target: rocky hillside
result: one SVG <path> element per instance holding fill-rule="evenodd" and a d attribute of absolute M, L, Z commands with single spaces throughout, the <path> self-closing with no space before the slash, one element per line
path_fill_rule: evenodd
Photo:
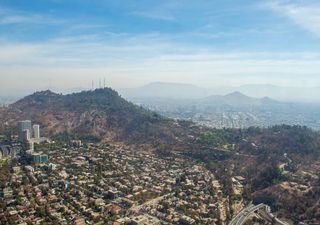
<path fill-rule="evenodd" d="M 160 139 L 169 143 L 177 140 L 177 138 L 183 134 L 186 129 L 182 128 L 180 125 L 162 117 L 155 113 L 148 111 L 129 102 L 124 99 L 115 91 L 109 88 L 99 89 L 66 95 L 58 94 L 48 91 L 37 92 L 18 101 L 7 108 L 0 116 L 1 121 L 8 121 L 12 127 L 16 127 L 16 121 L 23 119 L 29 119 L 41 125 L 44 135 L 89 139 L 94 140 L 105 140 L 124 141 L 132 143 L 152 143 Z"/>
<path fill-rule="evenodd" d="M 192 157 L 196 158 L 204 162 L 215 174 L 224 186 L 224 189 L 234 202 L 244 200 L 248 202 L 252 201 L 256 204 L 263 203 L 268 204 L 276 214 L 278 218 L 297 224 L 300 222 L 306 222 L 303 224 L 320 224 L 320 178 L 319 174 L 320 168 L 320 132 L 315 131 L 306 127 L 296 126 L 280 125 L 268 128 L 228 129 L 214 129 L 209 132 L 205 132 L 201 134 L 189 149 L 194 149 L 186 154 Z M 240 185 L 234 179 L 239 176 L 243 178 Z"/>

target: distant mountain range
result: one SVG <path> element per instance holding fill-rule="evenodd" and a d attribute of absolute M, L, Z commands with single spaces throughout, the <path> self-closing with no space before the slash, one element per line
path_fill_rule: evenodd
<path fill-rule="evenodd" d="M 181 83 L 159 82 L 154 82 L 137 88 L 118 89 L 119 93 L 125 98 L 130 100 L 138 98 L 156 98 L 183 99 L 195 99 L 207 97 L 214 95 L 225 95 L 234 92 L 239 92 L 250 97 L 259 98 L 267 97 L 279 101 L 309 103 L 320 103 L 320 87 L 285 87 L 266 84 L 251 84 L 239 86 L 217 86 L 210 88 L 205 88 L 190 84 Z M 26 95 L 33 92 L 29 90 L 27 91 L 19 90 L 12 93 L 0 93 L 0 104 L 10 104 Z M 52 88 L 57 93 L 69 94 L 75 92 L 87 90 L 87 88 L 80 87 L 69 89 L 63 89 L 56 87 Z"/>
<path fill-rule="evenodd" d="M 204 98 L 200 99 L 199 102 L 203 104 L 205 103 L 207 104 L 224 105 L 228 105 L 236 107 L 237 106 L 256 106 L 270 104 L 278 104 L 278 102 L 267 97 L 261 98 L 253 98 L 245 95 L 240 92 L 237 91 L 223 96 L 221 95 L 214 95 Z"/>
<path fill-rule="evenodd" d="M 142 98 L 153 98 L 186 99 L 192 99 L 208 97 L 212 95 L 225 95 L 229 93 L 236 92 L 240 92 L 248 96 L 258 98 L 268 97 L 279 101 L 313 103 L 320 103 L 320 100 L 318 96 L 320 96 L 320 87 L 314 87 L 310 88 L 302 87 L 282 87 L 273 85 L 263 84 L 259 84 L 245 85 L 237 87 L 229 87 L 227 86 L 223 87 L 203 88 L 193 85 L 189 84 L 177 83 L 155 82 L 138 88 L 126 89 L 122 89 L 118 91 L 125 97 L 129 99 Z"/>
<path fill-rule="evenodd" d="M 307 126 L 316 129 L 320 129 L 320 104 L 283 102 L 275 100 L 268 97 L 256 98 L 250 97 L 238 91 L 224 95 L 213 95 L 197 98 L 172 98 L 162 95 L 161 97 L 155 96 L 134 97 L 129 99 L 133 102 L 144 107 L 157 112 L 162 115 L 172 118 L 180 119 L 191 120 L 199 124 L 211 127 L 222 128 L 226 127 L 231 128 L 243 128 L 252 126 L 269 127 L 277 124 L 300 125 Z"/>
<path fill-rule="evenodd" d="M 261 107 L 285 105 L 292 105 L 292 103 L 287 103 L 274 100 L 268 97 L 256 98 L 250 97 L 241 93 L 241 92 L 236 91 L 225 95 L 211 95 L 206 97 L 196 98 L 174 98 L 153 96 L 139 97 L 134 97 L 130 98 L 133 102 L 139 105 L 159 106 L 160 107 L 167 105 L 172 105 L 171 108 L 173 110 L 178 107 L 196 107 L 200 108 L 205 107 L 213 108 L 225 106 L 224 107 L 241 108 L 248 109 L 254 107 Z"/>
<path fill-rule="evenodd" d="M 242 93 L 250 96 L 261 97 L 268 96 L 268 97 L 282 101 L 298 102 L 309 103 L 320 103 L 320 87 L 284 87 L 272 85 L 260 85 L 256 84 L 254 85 L 244 85 L 237 88 L 235 89 L 238 91 L 242 92 Z"/>
<path fill-rule="evenodd" d="M 126 98 L 132 99 L 133 98 L 146 98 L 144 97 L 153 98 L 155 97 L 160 98 L 167 98 L 180 99 L 187 98 L 185 99 L 194 98 L 200 98 L 208 95 L 208 91 L 204 89 L 191 84 L 174 83 L 158 82 L 154 82 L 156 83 L 151 83 L 146 85 L 139 88 L 123 89 L 118 92 L 122 93 Z"/>

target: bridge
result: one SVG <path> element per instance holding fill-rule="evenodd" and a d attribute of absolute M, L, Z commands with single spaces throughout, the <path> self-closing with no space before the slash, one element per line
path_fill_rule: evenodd
<path fill-rule="evenodd" d="M 272 214 L 269 206 L 264 204 L 255 205 L 251 204 L 244 209 L 232 219 L 229 225 L 241 225 L 245 223 L 251 216 L 258 215 L 263 219 L 276 225 L 289 225 L 281 221 Z"/>

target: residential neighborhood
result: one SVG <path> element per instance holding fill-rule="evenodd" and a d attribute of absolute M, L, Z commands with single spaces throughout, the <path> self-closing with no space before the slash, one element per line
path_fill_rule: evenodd
<path fill-rule="evenodd" d="M 49 143 L 38 145 L 35 149 L 46 153 L 49 157 L 49 161 L 44 163 L 35 162 L 29 165 L 18 162 L 11 168 L 12 175 L 1 192 L 1 205 L 0 213 L 1 223 L 20 224 L 74 224 L 78 225 L 85 224 L 223 224 L 227 218 L 229 204 L 228 199 L 223 197 L 219 183 L 210 172 L 206 170 L 203 166 L 183 157 L 160 157 L 153 152 L 148 150 L 135 149 L 124 145 L 94 144 L 82 144 L 76 141 L 72 145 Z"/>

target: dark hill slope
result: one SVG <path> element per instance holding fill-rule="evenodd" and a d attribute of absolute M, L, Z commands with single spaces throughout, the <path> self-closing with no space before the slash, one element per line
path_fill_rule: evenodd
<path fill-rule="evenodd" d="M 183 135 L 185 129 L 172 121 L 164 118 L 155 113 L 143 109 L 127 101 L 120 96 L 114 90 L 107 88 L 99 89 L 66 95 L 57 94 L 49 91 L 38 92 L 24 98 L 13 104 L 7 109 L 6 113 L 2 113 L 1 116 L 12 124 L 21 119 L 30 119 L 36 123 L 40 123 L 45 135 L 62 135 L 70 134 L 74 137 L 100 140 L 101 139 L 119 141 L 124 141 L 132 143 L 150 143 L 161 139 L 165 142 L 174 142 L 178 137 Z"/>

